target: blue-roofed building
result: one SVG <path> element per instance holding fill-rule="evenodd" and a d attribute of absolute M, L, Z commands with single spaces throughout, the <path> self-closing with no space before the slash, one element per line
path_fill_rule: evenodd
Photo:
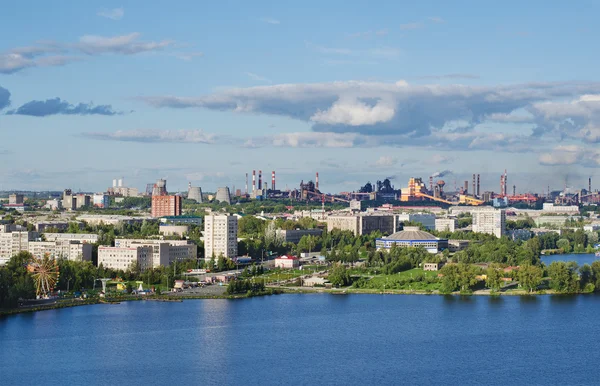
<path fill-rule="evenodd" d="M 191 224 L 200 226 L 202 223 L 202 216 L 184 215 L 181 216 L 165 216 L 160 218 L 160 223 L 173 224 L 184 224 L 189 225 Z"/>
<path fill-rule="evenodd" d="M 448 240 L 438 238 L 427 232 L 422 231 L 417 227 L 405 227 L 403 231 L 397 232 L 385 238 L 376 239 L 376 247 L 378 250 L 383 249 L 389 249 L 394 245 L 404 248 L 409 247 L 423 247 L 430 253 L 438 253 L 438 252 L 448 248 Z"/>

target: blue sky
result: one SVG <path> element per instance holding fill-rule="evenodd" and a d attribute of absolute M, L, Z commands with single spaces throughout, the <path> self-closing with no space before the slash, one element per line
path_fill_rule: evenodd
<path fill-rule="evenodd" d="M 596 1 L 562 2 L 529 1 L 525 2 L 433 1 L 411 2 L 340 1 L 268 2 L 127 1 L 94 3 L 78 1 L 45 2 L 21 1 L 4 5 L 0 34 L 9 38 L 0 40 L 0 189 L 79 189 L 98 192 L 109 186 L 113 178 L 124 177 L 127 185 L 141 188 L 159 178 L 167 178 L 169 190 L 184 189 L 189 181 L 208 192 L 224 185 L 243 188 L 245 173 L 262 169 L 265 182 L 275 169 L 279 188 L 294 187 L 320 173 L 321 187 L 329 192 L 356 190 L 366 182 L 393 176 L 395 186 L 402 187 L 410 176 L 428 176 L 437 171 L 452 170 L 446 179 L 459 185 L 473 173 L 481 173 L 483 190 L 499 190 L 499 173 L 508 168 L 510 186 L 515 183 L 519 192 L 559 189 L 565 185 L 587 186 L 587 177 L 600 178 L 596 171 L 600 161 L 600 81 L 597 74 L 599 55 L 594 48 L 600 27 L 594 22 L 600 6 Z"/>

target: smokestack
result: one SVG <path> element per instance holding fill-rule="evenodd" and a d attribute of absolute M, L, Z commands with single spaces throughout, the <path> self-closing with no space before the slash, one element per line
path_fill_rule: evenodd
<path fill-rule="evenodd" d="M 112 184 L 113 188 L 117 187 L 117 179 L 113 179 L 113 183 Z"/>
<path fill-rule="evenodd" d="M 275 171 L 272 171 L 272 190 L 275 191 L 275 186 L 276 188 L 275 181 Z"/>
<path fill-rule="evenodd" d="M 259 170 L 258 179 L 258 189 L 262 189 L 262 172 L 263 171 Z"/>
<path fill-rule="evenodd" d="M 516 185 L 513 185 L 513 196 L 516 196 Z"/>
<path fill-rule="evenodd" d="M 245 193 L 247 196 L 248 192 L 248 173 L 246 173 L 245 176 Z"/>
<path fill-rule="evenodd" d="M 504 195 L 504 175 L 501 175 L 500 180 L 500 195 Z"/>
<path fill-rule="evenodd" d="M 123 185 L 123 178 L 122 178 L 118 180 L 118 187 L 122 187 Z"/>
<path fill-rule="evenodd" d="M 315 186 L 316 190 L 319 190 L 319 174 L 320 173 L 316 172 L 316 181 Z"/>
<path fill-rule="evenodd" d="M 507 172 L 505 168 L 504 177 L 504 194 L 507 195 Z"/>
<path fill-rule="evenodd" d="M 465 195 L 468 194 L 468 180 L 465 180 L 464 183 L 464 193 Z"/>
<path fill-rule="evenodd" d="M 477 185 L 476 196 L 479 197 L 480 197 L 480 174 L 477 174 Z"/>
<path fill-rule="evenodd" d="M 256 172 L 254 169 L 252 172 L 252 190 L 253 192 L 256 188 Z"/>
<path fill-rule="evenodd" d="M 475 196 L 476 194 L 476 174 L 473 174 L 472 177 L 472 195 Z"/>
<path fill-rule="evenodd" d="M 433 176 L 430 176 L 429 181 L 429 189 L 432 193 L 433 191 Z"/>
<path fill-rule="evenodd" d="M 591 177 L 589 177 L 588 186 L 588 190 L 590 194 L 592 192 L 592 188 L 591 186 L 592 182 L 590 181 L 592 181 Z"/>

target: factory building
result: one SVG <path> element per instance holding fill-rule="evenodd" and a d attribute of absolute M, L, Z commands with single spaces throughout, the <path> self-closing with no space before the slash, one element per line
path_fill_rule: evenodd
<path fill-rule="evenodd" d="M 221 256 L 228 258 L 232 258 L 237 257 L 238 249 L 237 240 L 238 222 L 236 216 L 230 215 L 206 215 L 204 221 L 204 237 L 205 259 L 209 260 L 214 257 L 215 259 Z"/>
<path fill-rule="evenodd" d="M 189 183 L 188 190 L 188 194 L 187 199 L 196 201 L 196 203 L 203 203 L 202 191 L 200 187 L 192 187 L 191 183 Z"/>
<path fill-rule="evenodd" d="M 453 218 L 437 218 L 439 219 L 435 219 L 435 230 L 438 231 L 445 231 L 454 232 L 458 227 L 458 223 L 457 219 Z"/>
<path fill-rule="evenodd" d="M 297 244 L 303 236 L 321 236 L 323 229 L 307 229 L 285 230 L 280 229 L 276 231 L 276 237 L 282 241 L 285 242 Z"/>
<path fill-rule="evenodd" d="M 139 197 L 139 190 L 136 188 L 132 188 L 124 186 L 123 178 L 117 179 L 113 179 L 112 187 L 107 188 L 107 194 L 112 195 L 126 197 Z"/>
<path fill-rule="evenodd" d="M 419 227 L 405 227 L 403 231 L 397 232 L 387 237 L 381 238 L 376 240 L 376 247 L 378 250 L 385 249 L 389 249 L 394 245 L 401 248 L 416 247 L 421 247 L 426 249 L 430 253 L 437 253 L 440 251 L 448 248 L 448 240 L 437 238 L 431 234 L 420 230 Z"/>
<path fill-rule="evenodd" d="M 219 187 L 217 191 L 215 196 L 215 200 L 218 202 L 225 202 L 228 204 L 232 203 L 231 202 L 231 197 L 230 192 L 228 187 Z"/>
<path fill-rule="evenodd" d="M 472 228 L 473 232 L 480 233 L 492 234 L 499 238 L 505 234 L 506 228 L 506 214 L 504 209 L 496 209 L 492 207 L 484 207 L 480 208 L 472 209 Z"/>
<path fill-rule="evenodd" d="M 556 206 L 552 203 L 543 203 L 542 212 L 549 213 L 573 214 L 579 214 L 579 208 L 577 205 L 563 206 Z"/>

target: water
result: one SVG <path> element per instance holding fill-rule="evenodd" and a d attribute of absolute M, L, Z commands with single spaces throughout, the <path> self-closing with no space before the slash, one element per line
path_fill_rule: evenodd
<path fill-rule="evenodd" d="M 287 385 L 453 384 L 457 385 L 556 384 L 598 384 L 596 368 L 599 357 L 596 338 L 600 333 L 600 295 L 519 297 L 509 296 L 494 298 L 481 296 L 463 297 L 382 295 L 357 295 L 339 296 L 316 294 L 312 295 L 285 295 L 239 300 L 189 300 L 182 303 L 128 302 L 117 305 L 96 305 L 18 315 L 0 319 L 0 384 L 5 385 L 29 384 L 60 385 L 108 384 L 148 385 L 196 384 Z"/>
<path fill-rule="evenodd" d="M 587 264 L 591 265 L 591 263 L 595 261 L 600 260 L 600 257 L 596 257 L 595 254 L 565 254 L 561 255 L 560 254 L 556 255 L 543 256 L 541 261 L 548 265 L 554 261 L 565 261 L 563 262 L 575 261 L 580 266 Z"/>

